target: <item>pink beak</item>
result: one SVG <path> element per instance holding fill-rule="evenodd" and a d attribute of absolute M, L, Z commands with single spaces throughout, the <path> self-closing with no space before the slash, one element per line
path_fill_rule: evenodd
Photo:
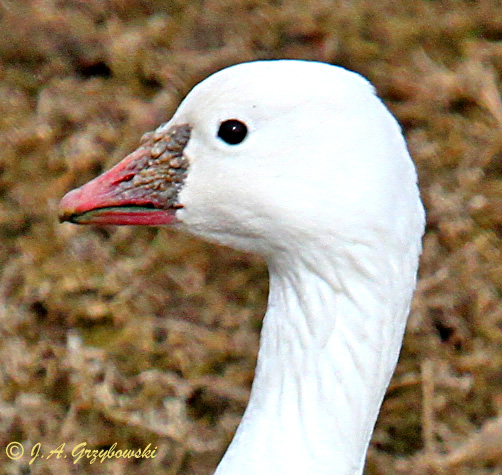
<path fill-rule="evenodd" d="M 66 221 L 79 224 L 149 225 L 153 226 L 172 224 L 176 222 L 175 211 L 183 206 L 177 200 L 187 174 L 188 162 L 184 156 L 183 151 L 190 137 L 190 127 L 185 124 L 173 127 L 166 131 L 159 131 L 147 134 L 143 137 L 141 146 L 108 171 L 84 185 L 67 193 L 59 204 L 59 218 L 61 222 Z"/>

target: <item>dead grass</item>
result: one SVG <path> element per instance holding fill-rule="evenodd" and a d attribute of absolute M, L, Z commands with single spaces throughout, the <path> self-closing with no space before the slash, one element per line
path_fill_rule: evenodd
<path fill-rule="evenodd" d="M 168 119 L 189 87 L 220 67 L 250 59 L 289 57 L 324 60 L 356 70 L 369 77 L 402 123 L 419 170 L 423 197 L 428 210 L 428 226 L 418 288 L 400 362 L 383 407 L 368 456 L 367 474 L 502 474 L 502 102 L 500 92 L 502 73 L 502 2 L 498 0 L 384 1 L 324 1 L 208 0 L 199 2 L 126 0 L 4 0 L 0 1 L 0 464 L 3 474 L 140 473 L 210 474 L 237 426 L 252 380 L 259 328 L 266 297 L 266 271 L 261 260 L 163 230 L 74 227 L 56 223 L 56 204 L 65 191 L 90 179 L 133 149 L 142 133 Z M 151 443 L 159 448 L 157 458 L 137 463 L 122 460 L 72 465 L 72 458 L 29 461 L 28 451 L 39 441 L 47 451 L 66 442 L 65 451 L 84 441 L 92 448 L 142 448 Z M 11 441 L 23 442 L 27 453 L 19 461 L 8 460 L 3 449 Z"/>

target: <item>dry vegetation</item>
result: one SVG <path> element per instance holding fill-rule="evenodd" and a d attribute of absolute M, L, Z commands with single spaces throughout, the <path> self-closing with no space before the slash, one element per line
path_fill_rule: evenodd
<path fill-rule="evenodd" d="M 214 246 L 163 229 L 91 228 L 57 224 L 56 203 L 66 191 L 87 181 L 135 148 L 141 134 L 168 119 L 185 93 L 199 80 L 226 65 L 257 58 L 290 57 L 323 60 L 357 70 L 372 80 L 403 126 L 418 167 L 428 217 L 420 279 L 401 359 L 381 413 L 368 455 L 367 474 L 502 474 L 502 155 L 502 2 L 498 0 L 341 0 L 203 0 L 188 2 L 180 0 L 1 0 L 0 13 L 0 473 L 62 474 L 67 473 L 210 474 L 228 443 L 245 406 L 252 378 L 260 324 L 267 294 L 267 273 L 260 259 Z M 93 448 L 158 446 L 157 458 L 136 463 L 130 460 L 72 464 L 72 459 L 37 459 L 30 467 L 28 454 L 14 462 L 5 456 L 4 447 L 11 441 L 23 442 L 27 454 L 38 441 L 47 450 L 66 442 L 66 450 L 83 441 Z"/>

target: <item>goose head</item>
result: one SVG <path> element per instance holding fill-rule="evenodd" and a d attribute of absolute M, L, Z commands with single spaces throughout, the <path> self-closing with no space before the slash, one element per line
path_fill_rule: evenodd
<path fill-rule="evenodd" d="M 65 196 L 61 203 L 61 219 L 78 223 L 174 225 L 212 241 L 269 256 L 289 250 L 295 252 L 316 241 L 358 240 L 363 232 L 374 238 L 394 241 L 406 239 L 406 216 L 417 217 L 415 227 L 421 225 L 415 172 L 396 122 L 375 94 L 372 86 L 358 74 L 327 64 L 303 61 L 284 60 L 246 63 L 228 68 L 213 75 L 195 87 L 181 104 L 172 119 L 144 138 L 142 146 L 122 162 L 102 176 Z"/>
<path fill-rule="evenodd" d="M 144 136 L 139 148 L 106 173 L 66 195 L 60 203 L 60 220 L 83 224 L 119 224 L 170 225 L 219 243 L 263 255 L 270 266 L 269 304 L 263 325 L 258 362 L 250 402 L 233 442 L 218 469 L 218 474 L 355 474 L 363 471 L 364 458 L 379 408 L 398 357 L 415 282 L 424 224 L 424 212 L 419 195 L 416 172 L 397 122 L 377 96 L 369 82 L 357 74 L 336 66 L 306 61 L 284 60 L 244 63 L 219 71 L 196 86 L 186 97 L 170 121 Z"/>

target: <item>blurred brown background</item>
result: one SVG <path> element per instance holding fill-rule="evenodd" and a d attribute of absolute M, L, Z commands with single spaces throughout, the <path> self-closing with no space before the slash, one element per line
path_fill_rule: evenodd
<path fill-rule="evenodd" d="M 65 192 L 99 174 L 135 148 L 141 135 L 167 120 L 192 86 L 212 72 L 230 64 L 260 58 L 306 58 L 335 63 L 367 75 L 402 124 L 419 171 L 428 220 L 419 283 L 399 365 L 389 389 L 368 454 L 366 474 L 502 474 L 502 160 L 502 1 L 493 0 L 343 0 L 201 0 L 197 1 L 95 0 L 0 0 L 0 472 L 7 474 L 123 473 L 211 474 L 240 419 L 252 380 L 261 319 L 266 304 L 267 274 L 262 260 L 162 229 L 81 227 L 57 224 L 57 202 Z M 29 451 L 39 441 L 44 453 L 65 443 L 65 453 L 83 441 L 91 448 L 143 448 L 150 443 L 158 448 L 156 458 L 148 460 L 81 461 L 74 465 L 72 457 L 30 460 Z M 17 461 L 6 458 L 5 447 L 12 441 L 22 442 L 27 453 Z"/>

